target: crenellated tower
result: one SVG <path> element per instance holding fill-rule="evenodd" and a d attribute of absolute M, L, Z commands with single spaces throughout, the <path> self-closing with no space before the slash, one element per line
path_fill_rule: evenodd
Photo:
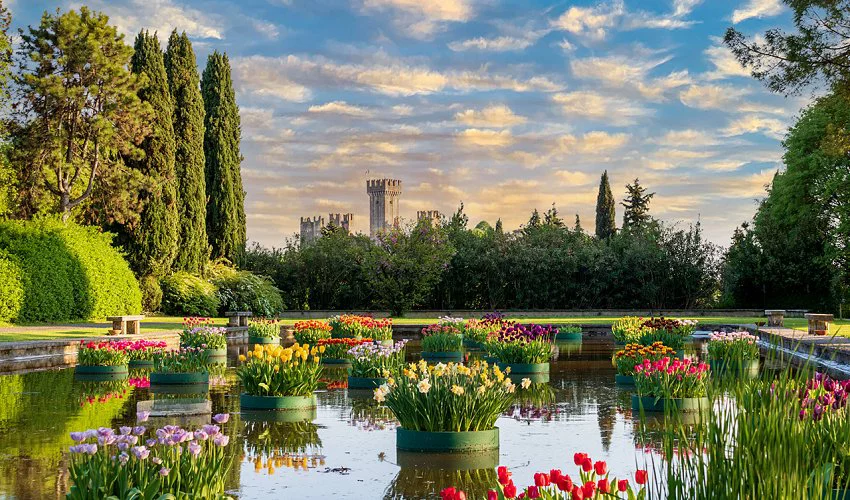
<path fill-rule="evenodd" d="M 302 244 L 306 244 L 318 239 L 321 235 L 321 231 L 325 224 L 324 218 L 322 217 L 316 216 L 311 219 L 310 217 L 300 217 L 300 239 Z"/>
<path fill-rule="evenodd" d="M 343 228 L 346 232 L 350 233 L 350 225 L 354 217 L 352 213 L 340 214 L 339 212 L 334 214 L 329 214 L 328 224 L 334 224 L 335 226 Z"/>
<path fill-rule="evenodd" d="M 380 232 L 388 228 L 397 226 L 400 218 L 399 213 L 400 196 L 402 192 L 402 181 L 395 179 L 372 179 L 367 181 L 367 193 L 370 199 L 370 236 L 374 237 Z"/>

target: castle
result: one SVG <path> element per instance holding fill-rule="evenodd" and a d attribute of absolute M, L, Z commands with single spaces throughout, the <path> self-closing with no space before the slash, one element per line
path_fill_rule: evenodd
<path fill-rule="evenodd" d="M 309 243 L 319 238 L 322 234 L 322 230 L 326 225 L 324 217 L 316 216 L 311 219 L 310 217 L 300 217 L 300 236 L 302 244 Z M 353 214 L 349 213 L 343 214 L 337 213 L 328 215 L 328 224 L 332 224 L 337 227 L 343 228 L 346 232 L 350 232 L 350 225 L 354 218 Z"/>

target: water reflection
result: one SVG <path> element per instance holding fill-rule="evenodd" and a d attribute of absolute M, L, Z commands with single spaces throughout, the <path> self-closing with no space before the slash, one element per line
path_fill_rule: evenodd
<path fill-rule="evenodd" d="M 385 491 L 383 496 L 384 500 L 403 499 L 439 498 L 439 492 L 445 487 L 451 485 L 466 492 L 468 498 L 486 498 L 487 491 L 497 485 L 496 467 L 499 460 L 498 450 L 471 454 L 446 454 L 397 452 L 397 461 L 400 467 L 399 471 Z"/>

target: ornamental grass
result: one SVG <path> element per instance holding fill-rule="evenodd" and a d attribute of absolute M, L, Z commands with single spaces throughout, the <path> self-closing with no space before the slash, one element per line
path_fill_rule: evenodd
<path fill-rule="evenodd" d="M 77 357 L 77 364 L 83 366 L 118 366 L 127 365 L 129 361 L 129 357 L 123 348 L 116 343 L 105 342 L 80 341 Z"/>
<path fill-rule="evenodd" d="M 316 320 L 307 320 L 305 321 L 299 321 L 294 324 L 294 339 L 300 344 L 317 345 L 320 340 L 330 338 L 332 327 L 328 322 Z"/>
<path fill-rule="evenodd" d="M 280 345 L 266 344 L 255 344 L 253 350 L 244 355 L 239 356 L 240 364 L 237 368 L 236 373 L 246 394 L 254 396 L 310 396 L 317 389 L 322 369 L 320 363 L 320 355 L 324 348 L 296 343 L 290 347 L 284 348 Z"/>
<path fill-rule="evenodd" d="M 433 324 L 422 329 L 422 352 L 458 352 L 462 351 L 462 337 L 461 332 L 456 326 Z"/>
<path fill-rule="evenodd" d="M 408 340 L 403 340 L 389 346 L 364 343 L 353 347 L 348 351 L 348 355 L 352 362 L 350 374 L 352 377 L 367 378 L 385 378 L 400 373 L 403 367 L 405 359 L 405 346 Z"/>
<path fill-rule="evenodd" d="M 154 353 L 153 358 L 154 365 L 153 372 L 160 373 L 195 373 L 208 372 L 208 356 L 205 349 L 200 347 L 185 347 L 178 350 L 161 351 Z"/>
<path fill-rule="evenodd" d="M 634 367 L 634 379 L 638 395 L 654 397 L 658 399 L 705 397 L 706 393 L 706 387 L 709 374 L 708 364 L 693 362 L 689 359 L 681 360 L 668 357 L 663 357 L 655 361 L 646 360 Z"/>
<path fill-rule="evenodd" d="M 634 343 L 627 344 L 623 349 L 616 352 L 613 357 L 613 362 L 619 375 L 628 376 L 634 375 L 635 371 L 635 366 L 642 365 L 646 361 L 653 362 L 659 360 L 664 357 L 671 357 L 675 355 L 675 351 L 671 348 L 666 346 L 660 342 L 656 342 L 648 346 Z"/>
<path fill-rule="evenodd" d="M 183 326 L 183 330 L 180 334 L 180 343 L 181 347 L 190 347 L 206 349 L 224 349 L 227 347 L 226 334 L 226 328 L 213 326 L 213 320 L 209 318 L 191 317 L 193 318 L 184 318 Z"/>
<path fill-rule="evenodd" d="M 81 432 L 71 432 L 71 438 L 75 443 L 70 449 L 69 477 L 72 483 L 67 499 L 84 500 L 106 498 L 135 499 L 195 499 L 210 500 L 223 498 L 225 491 L 225 479 L 232 462 L 224 448 L 229 442 L 229 437 L 223 434 L 219 425 L 205 425 L 193 432 L 174 425 L 168 425 L 149 434 L 144 426 L 122 427 L 117 430 L 102 427 Z M 225 423 L 228 415 L 220 414 L 213 417 L 216 422 Z"/>
<path fill-rule="evenodd" d="M 510 364 L 537 364 L 549 362 L 552 356 L 552 347 L 553 341 L 558 332 L 557 328 L 551 325 L 546 326 L 535 324 L 531 325 L 513 324 L 503 325 L 500 331 L 486 342 L 485 348 L 490 355 L 496 357 L 501 363 Z"/>
<path fill-rule="evenodd" d="M 330 339 L 322 339 L 318 341 L 317 346 L 324 347 L 324 351 L 321 355 L 322 359 L 351 359 L 350 349 L 361 344 L 374 344 L 373 340 L 367 338 L 363 339 L 347 338 L 332 338 Z"/>
<path fill-rule="evenodd" d="M 280 337 L 280 323 L 275 319 L 258 318 L 251 321 L 248 326 L 248 333 L 249 337 L 262 338 L 266 338 L 271 339 Z"/>
<path fill-rule="evenodd" d="M 735 361 L 755 360 L 759 359 L 759 348 L 757 342 L 758 338 L 744 331 L 728 333 L 715 332 L 711 334 L 707 346 L 709 355 L 712 360 Z"/>
<path fill-rule="evenodd" d="M 406 367 L 398 377 L 388 379 L 387 383 L 376 389 L 373 394 L 376 401 L 385 403 L 394 413 L 402 428 L 413 431 L 450 432 L 483 431 L 493 429 L 497 418 L 510 407 L 515 386 L 499 367 L 477 362 L 468 367 L 455 363 L 431 365 L 421 361 Z"/>

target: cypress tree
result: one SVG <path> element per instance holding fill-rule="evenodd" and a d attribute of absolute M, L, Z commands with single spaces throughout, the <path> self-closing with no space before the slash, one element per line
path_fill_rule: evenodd
<path fill-rule="evenodd" d="M 173 103 L 173 127 L 176 144 L 175 169 L 177 176 L 177 192 L 179 219 L 179 252 L 174 262 L 174 269 L 195 273 L 202 271 L 209 257 L 209 245 L 206 228 L 206 193 L 204 146 L 204 103 L 201 96 L 195 56 L 189 39 L 185 33 L 178 35 L 175 29 L 170 36 L 165 56 L 165 67 Z"/>
<path fill-rule="evenodd" d="M 240 133 L 240 120 L 233 87 L 228 56 L 216 52 L 209 56 L 201 81 L 201 88 L 205 111 L 205 133 L 204 137 L 205 173 L 207 200 L 207 233 L 212 249 L 212 258 L 224 257 L 235 263 L 240 262 L 245 249 L 246 237 L 246 225 L 244 209 L 244 195 L 240 170 L 241 156 L 239 151 Z"/>
<path fill-rule="evenodd" d="M 633 183 L 626 186 L 627 192 L 626 197 L 621 204 L 625 207 L 624 215 L 623 228 L 630 230 L 641 230 L 647 228 L 652 221 L 652 217 L 649 214 L 649 206 L 651 199 L 655 193 L 646 193 L 646 189 L 639 184 L 639 180 L 636 178 Z"/>
<path fill-rule="evenodd" d="M 583 232 L 583 228 L 582 228 L 579 214 L 576 214 L 575 216 L 574 231 L 577 232 L 581 233 Z"/>
<path fill-rule="evenodd" d="M 163 57 L 156 34 L 151 35 L 145 30 L 137 35 L 130 67 L 133 73 L 138 75 L 144 84 L 138 93 L 139 99 L 152 109 L 151 134 L 143 140 L 141 147 L 145 154 L 143 159 L 127 162 L 147 177 L 146 187 L 140 195 L 145 202 L 138 227 L 131 230 L 131 243 L 127 248 L 130 262 L 139 275 L 161 276 L 170 270 L 178 250 L 178 218 L 174 162 L 175 146 L 172 123 L 173 108 L 168 86 Z"/>
<path fill-rule="evenodd" d="M 598 239 L 606 239 L 613 235 L 616 231 L 615 212 L 615 201 L 610 186 L 607 170 L 602 173 L 600 182 L 596 208 L 595 234 Z"/>

